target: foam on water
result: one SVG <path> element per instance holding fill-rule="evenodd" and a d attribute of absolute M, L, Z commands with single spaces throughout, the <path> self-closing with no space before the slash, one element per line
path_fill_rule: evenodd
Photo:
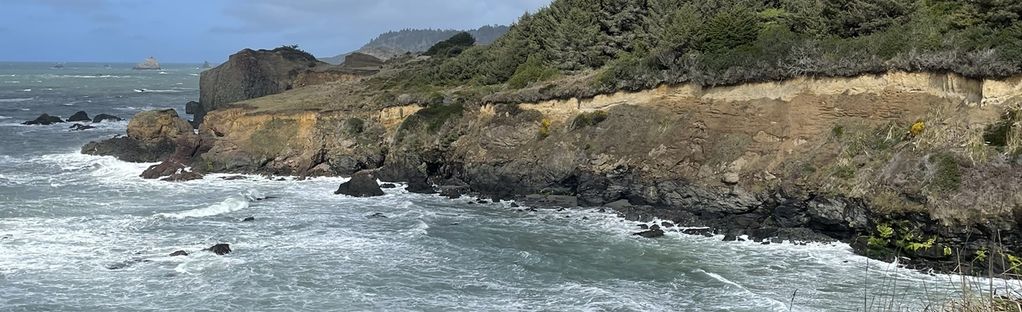
<path fill-rule="evenodd" d="M 171 218 L 175 219 L 192 218 L 197 218 L 213 216 L 239 211 L 248 208 L 250 204 L 248 200 L 240 197 L 230 197 L 219 203 L 206 207 L 188 210 L 175 213 L 161 213 L 154 215 L 157 217 Z"/>
<path fill-rule="evenodd" d="M 0 103 L 13 103 L 30 101 L 35 100 L 35 97 L 31 97 L 29 98 L 0 98 Z"/>

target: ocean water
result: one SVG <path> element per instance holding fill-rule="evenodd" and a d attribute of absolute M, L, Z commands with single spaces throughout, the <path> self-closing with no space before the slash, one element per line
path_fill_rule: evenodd
<path fill-rule="evenodd" d="M 331 194 L 343 178 L 320 178 L 301 181 L 254 176 L 228 181 L 220 174 L 180 184 L 139 179 L 138 175 L 148 164 L 125 163 L 112 158 L 81 155 L 77 150 L 86 142 L 123 133 L 127 122 L 101 123 L 98 129 L 70 133 L 68 125 L 20 126 L 43 112 L 66 117 L 79 110 L 128 117 L 144 109 L 175 107 L 182 114 L 185 101 L 198 99 L 197 65 L 170 65 L 163 71 L 132 71 L 129 64 L 68 64 L 64 69 L 50 69 L 50 64 L 0 63 L 0 311 L 671 311 L 919 311 L 956 295 L 963 278 L 923 273 L 857 256 L 844 244 L 791 244 L 723 243 L 720 237 L 685 236 L 672 231 L 659 240 L 634 237 L 639 225 L 598 209 L 530 211 L 511 207 L 509 202 L 479 204 L 468 198 L 450 200 L 391 189 L 381 198 L 356 199 Z M 201 250 L 217 243 L 229 243 L 235 252 L 221 257 Z M 190 257 L 168 257 L 175 250 L 189 251 Z M 965 279 L 966 283 L 980 288 L 989 281 Z M 995 288 L 1011 288 L 1013 283 L 996 281 Z M 388 218 L 368 218 L 379 212 Z"/>

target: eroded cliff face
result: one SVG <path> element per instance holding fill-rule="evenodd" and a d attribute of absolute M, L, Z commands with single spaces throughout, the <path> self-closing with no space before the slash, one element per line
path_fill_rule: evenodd
<path fill-rule="evenodd" d="M 893 73 L 885 75 L 850 78 L 807 79 L 716 88 L 673 86 L 640 92 L 536 103 L 498 104 L 459 103 L 421 107 L 417 105 L 326 111 L 268 111 L 250 107 L 238 107 L 211 112 L 200 132 L 216 138 L 211 150 L 200 158 L 209 171 L 262 172 L 308 175 L 341 175 L 372 168 L 387 180 L 404 180 L 426 174 L 435 184 L 465 186 L 482 195 L 503 198 L 532 194 L 570 195 L 583 205 L 613 205 L 629 219 L 663 218 L 685 225 L 709 226 L 729 234 L 747 234 L 757 238 L 818 239 L 831 238 L 852 242 L 860 252 L 879 257 L 908 256 L 902 263 L 916 263 L 951 271 L 962 260 L 964 269 L 986 269 L 984 257 L 997 256 L 993 270 L 1009 270 L 1008 256 L 1020 250 L 1018 222 L 1022 176 L 1016 157 L 985 141 L 984 131 L 1017 106 L 1022 79 L 982 82 L 953 75 Z"/>

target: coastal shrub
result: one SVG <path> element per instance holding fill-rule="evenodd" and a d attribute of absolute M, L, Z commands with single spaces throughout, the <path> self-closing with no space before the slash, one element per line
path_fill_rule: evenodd
<path fill-rule="evenodd" d="M 400 127 L 399 131 L 403 133 L 416 127 L 423 127 L 430 132 L 436 132 L 450 119 L 461 116 L 464 110 L 463 104 L 458 103 L 449 105 L 439 104 L 435 104 L 429 105 L 406 118 Z"/>
<path fill-rule="evenodd" d="M 356 117 L 352 117 L 345 120 L 344 127 L 344 132 L 350 136 L 355 136 L 353 135 L 361 134 L 364 130 L 364 121 L 361 119 Z"/>
<path fill-rule="evenodd" d="M 832 135 L 837 138 L 841 138 L 844 134 L 844 127 L 840 125 L 835 125 L 831 130 Z"/>
<path fill-rule="evenodd" d="M 551 122 L 549 119 L 545 118 L 540 121 L 540 126 L 538 130 L 538 138 L 542 140 L 548 137 L 549 137 L 550 133 Z"/>
<path fill-rule="evenodd" d="M 931 184 L 937 191 L 955 191 L 960 187 L 961 181 L 961 174 L 959 165 L 957 160 L 951 153 L 943 152 L 931 156 L 931 161 L 934 168 Z"/>
<path fill-rule="evenodd" d="M 530 55 L 526 62 L 518 66 L 515 72 L 508 81 L 508 86 L 513 89 L 521 89 L 533 83 L 538 82 L 545 81 L 550 79 L 557 75 L 557 70 L 546 66 L 541 58 L 536 55 Z"/>
<path fill-rule="evenodd" d="M 910 128 L 909 132 L 912 137 L 916 137 L 920 135 L 924 132 L 925 128 L 925 124 L 923 120 L 919 120 L 912 124 Z"/>
<path fill-rule="evenodd" d="M 572 122 L 570 127 L 574 130 L 596 125 L 602 122 L 607 119 L 608 115 L 606 111 L 598 110 L 590 112 L 585 112 L 581 113 L 574 118 Z"/>
<path fill-rule="evenodd" d="M 1007 148 L 1009 153 L 1017 153 L 1022 147 L 1022 137 L 1020 137 L 1018 126 L 1022 119 L 1022 110 L 1017 110 L 1013 109 L 1008 111 L 1003 114 L 1000 120 L 993 124 L 989 125 L 984 129 L 983 136 L 984 142 L 988 145 L 997 147 L 1001 149 Z"/>

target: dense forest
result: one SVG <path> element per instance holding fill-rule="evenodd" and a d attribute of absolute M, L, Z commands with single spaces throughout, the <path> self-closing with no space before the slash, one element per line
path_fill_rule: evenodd
<path fill-rule="evenodd" d="M 756 81 L 777 80 L 800 76 L 848 76 L 897 70 L 912 71 L 954 72 L 971 77 L 1004 77 L 1022 73 L 1022 1 L 1008 0 L 556 0 L 547 7 L 521 17 L 508 33 L 490 45 L 473 47 L 454 55 L 436 56 L 427 61 L 408 64 L 405 73 L 396 79 L 388 78 L 388 88 L 445 88 L 455 86 L 498 86 L 513 90 L 560 76 L 590 74 L 585 87 L 590 92 L 643 89 L 666 83 L 695 83 L 703 85 L 725 85 Z"/>
<path fill-rule="evenodd" d="M 399 31 L 393 31 L 381 34 L 354 52 L 364 53 L 383 59 L 388 59 L 409 52 L 421 52 L 425 51 L 438 42 L 445 40 L 462 32 L 457 30 L 425 29 L 404 29 Z M 465 31 L 475 39 L 477 44 L 490 44 L 508 31 L 508 26 L 499 25 L 487 26 L 472 30 Z M 348 53 L 321 59 L 324 61 L 335 64 L 340 63 Z"/>

